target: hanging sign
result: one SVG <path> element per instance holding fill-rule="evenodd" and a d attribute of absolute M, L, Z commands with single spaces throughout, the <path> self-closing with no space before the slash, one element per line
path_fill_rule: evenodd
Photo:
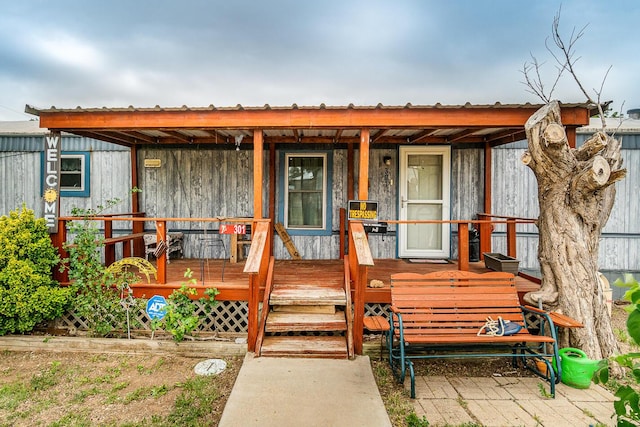
<path fill-rule="evenodd" d="M 377 222 L 378 218 L 378 201 L 373 201 L 349 200 L 348 203 L 348 220 L 361 220 L 369 222 Z"/>
<path fill-rule="evenodd" d="M 58 229 L 59 203 L 60 186 L 61 144 L 61 140 L 60 133 L 51 133 L 44 136 L 44 162 L 43 189 L 43 212 L 47 228 L 50 233 L 57 233 Z"/>

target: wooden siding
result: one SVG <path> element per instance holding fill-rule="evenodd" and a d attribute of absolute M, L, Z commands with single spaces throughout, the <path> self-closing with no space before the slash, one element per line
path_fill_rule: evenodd
<path fill-rule="evenodd" d="M 140 199 L 141 209 L 149 216 L 179 217 L 242 216 L 252 216 L 253 197 L 252 188 L 253 150 L 182 149 L 158 147 L 144 147 L 139 152 L 139 187 L 143 189 Z M 334 149 L 332 153 L 332 203 L 331 222 L 332 236 L 290 236 L 303 259 L 336 259 L 340 253 L 339 242 L 339 209 L 345 207 L 348 198 L 347 175 L 347 149 Z M 476 213 L 483 210 L 483 184 L 482 179 L 483 153 L 481 149 L 452 150 L 453 176 L 451 218 L 456 219 L 473 218 Z M 369 199 L 379 201 L 379 219 L 384 220 L 397 219 L 398 153 L 395 148 L 375 148 L 370 151 L 369 174 Z M 386 235 L 370 235 L 371 252 L 374 258 L 395 258 L 397 253 L 395 227 L 391 225 Z M 179 230 L 185 232 L 185 256 L 199 256 L 198 237 L 203 232 L 204 224 L 192 223 L 171 223 L 168 230 Z M 274 240 L 274 256 L 278 259 L 289 259 L 290 255 L 277 235 Z M 161 168 L 144 168 L 144 158 L 161 159 Z M 267 201 L 270 181 L 265 173 L 263 198 Z M 280 200 L 280 174 L 277 172 L 276 200 Z M 391 157 L 391 166 L 384 165 L 383 159 L 386 155 Z M 276 172 L 280 168 L 280 155 L 276 159 Z M 268 171 L 268 156 L 265 156 L 264 170 Z M 451 256 L 458 256 L 455 245 Z M 228 250 L 229 239 L 223 235 Z M 354 176 L 358 173 L 356 161 Z M 458 244 L 454 233 L 452 241 Z"/>

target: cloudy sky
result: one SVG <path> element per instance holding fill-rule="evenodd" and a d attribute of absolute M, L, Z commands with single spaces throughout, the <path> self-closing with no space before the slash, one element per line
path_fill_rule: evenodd
<path fill-rule="evenodd" d="M 612 67 L 604 86 L 602 100 L 613 100 L 616 111 L 640 107 L 640 62 L 638 28 L 640 24 L 640 3 L 636 0 L 533 0 L 439 0 L 355 0 L 291 1 L 207 0 L 120 0 L 98 1 L 74 0 L 3 0 L 0 15 L 0 120 L 24 120 L 32 117 L 24 113 L 25 104 L 46 108 L 153 106 L 231 106 L 292 105 L 348 105 L 376 105 L 490 103 L 541 102 L 523 86 L 522 66 L 534 56 L 543 63 L 543 79 L 550 83 L 555 72 L 553 60 L 545 48 L 545 39 L 550 35 L 552 20 L 562 2 L 561 31 L 568 41 L 572 30 L 588 25 L 577 45 L 577 71 L 587 90 L 600 87 L 607 68 Z M 585 99 L 572 81 L 564 77 L 554 95 L 564 102 L 581 102 Z"/>

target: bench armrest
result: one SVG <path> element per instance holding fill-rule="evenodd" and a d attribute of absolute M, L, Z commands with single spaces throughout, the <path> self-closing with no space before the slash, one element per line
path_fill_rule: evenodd
<path fill-rule="evenodd" d="M 525 305 L 526 309 L 532 312 L 547 313 L 553 322 L 555 326 L 561 327 L 574 328 L 580 328 L 584 327 L 584 324 L 570 317 L 560 313 L 554 312 L 547 312 L 538 308 L 529 305 Z"/>
<path fill-rule="evenodd" d="M 531 314 L 536 316 L 540 320 L 541 324 L 540 328 L 541 334 L 544 334 L 545 328 L 545 324 L 548 325 L 548 330 L 551 336 L 557 343 L 557 339 L 556 328 L 554 324 L 553 320 L 550 315 L 546 312 L 535 307 L 529 306 L 521 306 L 523 314 Z M 528 327 L 526 317 L 525 315 L 525 326 Z"/>

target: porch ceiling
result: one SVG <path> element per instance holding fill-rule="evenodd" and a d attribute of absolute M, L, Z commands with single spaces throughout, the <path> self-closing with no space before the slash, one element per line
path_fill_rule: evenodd
<path fill-rule="evenodd" d="M 124 146 L 158 144 L 234 144 L 241 135 L 243 144 L 252 143 L 253 130 L 262 129 L 265 143 L 315 144 L 345 144 L 360 143 L 360 129 L 369 129 L 372 144 L 445 144 L 449 145 L 480 144 L 500 145 L 525 139 L 524 123 L 542 105 L 526 104 L 473 105 L 468 103 L 464 105 L 402 106 L 324 106 L 299 107 L 295 104 L 289 107 L 245 107 L 241 106 L 222 108 L 213 106 L 198 108 L 185 107 L 179 108 L 115 108 L 37 109 L 27 105 L 25 111 L 40 116 L 40 127 L 89 137 Z M 574 128 L 588 124 L 590 115 L 597 110 L 595 106 L 580 104 L 562 104 L 562 121 L 565 126 Z"/>

